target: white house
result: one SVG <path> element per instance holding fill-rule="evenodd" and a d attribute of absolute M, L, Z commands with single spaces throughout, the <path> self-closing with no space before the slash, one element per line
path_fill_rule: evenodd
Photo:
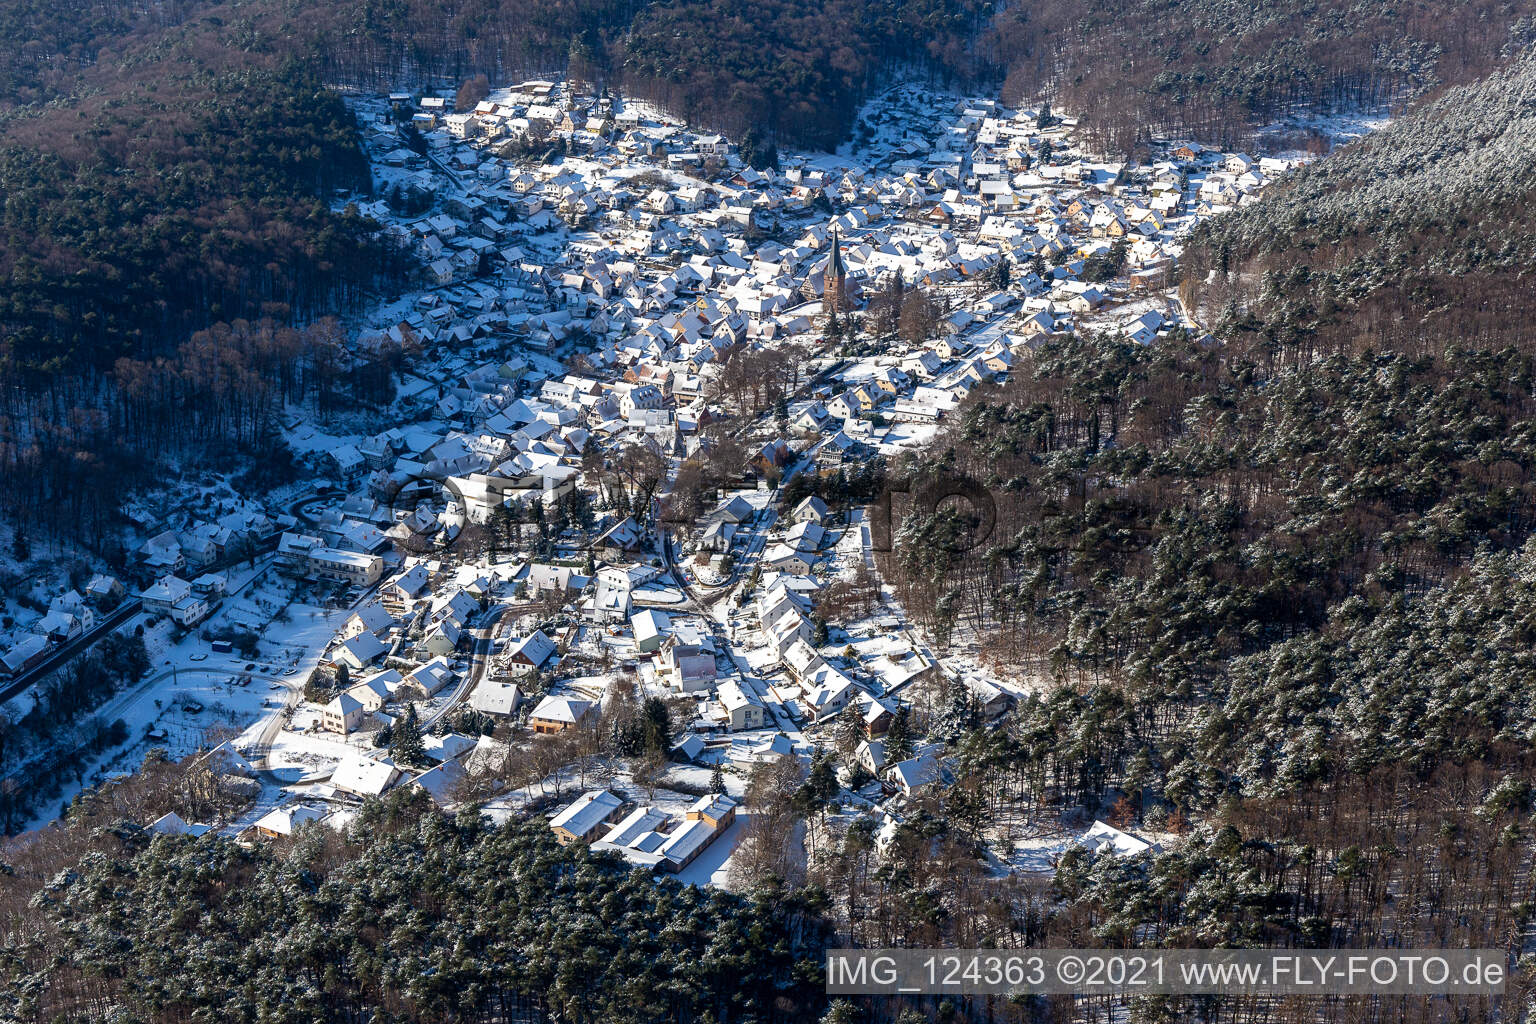
<path fill-rule="evenodd" d="M 728 730 L 736 731 L 763 728 L 765 719 L 765 710 L 761 702 L 757 697 L 746 692 L 736 679 L 728 679 L 718 687 L 717 698 L 724 714 Z"/>
<path fill-rule="evenodd" d="M 1155 844 L 1115 828 L 1099 820 L 1095 820 L 1091 828 L 1076 840 L 1074 845 L 1092 852 L 1099 853 L 1105 852 L 1118 856 L 1132 856 L 1150 851 L 1157 852 L 1160 848 Z"/>
<path fill-rule="evenodd" d="M 348 692 L 343 692 L 328 702 L 322 710 L 321 726 L 324 730 L 346 736 L 358 730 L 366 719 L 368 713 L 362 702 Z"/>
<path fill-rule="evenodd" d="M 662 611 L 647 609 L 634 615 L 631 619 L 635 648 L 640 653 L 651 653 L 659 649 L 664 641 L 671 625 L 669 617 Z"/>
<path fill-rule="evenodd" d="M 371 632 L 363 632 L 348 638 L 338 647 L 333 656 L 335 662 L 346 665 L 353 670 L 361 670 L 386 653 L 388 649 L 384 643 Z"/>
<path fill-rule="evenodd" d="M 492 680 L 483 680 L 470 696 L 470 706 L 475 710 L 485 714 L 503 717 L 513 715 L 524 699 L 522 692 L 515 683 Z"/>
<path fill-rule="evenodd" d="M 400 771 L 392 764 L 361 757 L 351 757 L 343 761 L 333 773 L 330 782 L 337 791 L 359 797 L 379 796 L 390 788 L 400 777 Z"/>

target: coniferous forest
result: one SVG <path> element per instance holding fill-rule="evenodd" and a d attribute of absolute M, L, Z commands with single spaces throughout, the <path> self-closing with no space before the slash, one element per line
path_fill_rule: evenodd
<path fill-rule="evenodd" d="M 365 809 L 345 836 L 315 832 L 283 854 L 224 842 L 158 838 L 129 826 L 102 827 L 78 867 L 57 875 L 23 909 L 4 896 L 8 912 L 25 918 L 28 938 L 6 944 L 1 1011 L 11 1020 L 96 1020 L 109 1005 L 134 1019 L 238 1022 L 563 1020 L 578 1021 L 803 1021 L 822 999 L 816 958 L 826 943 L 827 920 L 813 893 L 766 888 L 746 898 L 658 881 L 614 858 L 592 858 L 583 847 L 560 848 L 541 822 L 489 827 L 476 814 L 446 819 L 424 793 L 403 791 Z"/>
<path fill-rule="evenodd" d="M 1527 54 L 1476 84 L 1451 89 L 1384 130 L 1303 169 L 1253 205 L 1207 223 L 1195 235 L 1185 261 L 1183 294 L 1233 341 L 1248 350 L 1304 360 L 1339 351 L 1392 348 L 1416 356 L 1438 352 L 1451 343 L 1487 348 L 1529 345 L 1531 273 L 1536 257 L 1529 197 L 1536 168 L 1531 139 L 1536 129 L 1536 60 Z"/>

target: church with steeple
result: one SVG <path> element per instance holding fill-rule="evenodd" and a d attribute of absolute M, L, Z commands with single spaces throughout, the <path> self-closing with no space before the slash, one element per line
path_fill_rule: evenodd
<path fill-rule="evenodd" d="M 802 296 L 808 300 L 821 299 L 824 310 L 845 313 L 851 309 L 858 292 L 857 282 L 849 277 L 841 252 L 838 231 L 834 228 L 831 235 L 829 256 L 807 278 L 801 289 Z"/>

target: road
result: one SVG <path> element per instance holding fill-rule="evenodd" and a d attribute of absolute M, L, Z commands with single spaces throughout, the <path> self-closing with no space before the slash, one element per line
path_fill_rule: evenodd
<path fill-rule="evenodd" d="M 55 670 L 61 667 L 121 626 L 142 609 L 142 601 L 136 597 L 127 600 L 89 631 L 61 645 L 33 667 L 19 674 L 0 691 L 0 704 L 23 692 Z"/>
<path fill-rule="evenodd" d="M 198 668 L 173 668 L 146 677 L 132 689 L 117 695 L 90 714 L 104 722 L 119 719 L 128 720 L 136 707 L 146 699 L 153 698 L 166 683 L 205 679 L 216 681 L 246 674 L 226 668 L 214 669 Z M 252 685 L 277 683 L 289 687 L 296 693 L 302 691 L 302 684 L 271 676 L 252 674 Z M 29 770 L 30 765 L 24 765 L 7 775 L 7 779 L 22 775 Z M 129 746 L 143 740 L 143 735 L 136 733 L 130 737 Z M 273 715 L 273 721 L 281 722 L 281 714 Z M 166 690 L 167 695 L 174 690 Z"/>
<path fill-rule="evenodd" d="M 129 597 L 88 632 L 58 647 L 41 662 L 8 681 L 0 692 L 0 703 L 10 700 L 88 650 L 109 634 L 124 625 L 143 608 L 141 598 Z M 275 534 L 258 542 L 249 555 L 220 559 L 201 568 L 201 572 L 212 573 L 249 561 L 253 563 L 260 556 L 275 549 L 280 539 L 280 534 Z"/>
<path fill-rule="evenodd" d="M 469 667 L 460 683 L 444 705 L 421 723 L 422 731 L 427 731 L 440 719 L 455 709 L 466 700 L 483 678 L 490 665 L 495 643 L 495 625 L 504 613 L 518 609 L 530 609 L 534 606 L 499 605 L 485 613 L 481 625 L 473 630 Z"/>
<path fill-rule="evenodd" d="M 425 731 L 465 701 L 488 670 L 495 643 L 495 626 L 505 613 L 521 614 L 538 609 L 538 603 L 530 602 L 521 604 L 501 605 L 489 610 L 481 624 L 472 632 L 471 663 L 466 675 L 442 707 L 420 724 Z M 284 708 L 275 712 L 264 724 L 256 742 L 250 749 L 249 760 L 258 767 L 265 767 L 273 745 L 287 723 L 286 712 L 297 704 L 303 692 L 303 681 L 269 680 L 269 682 L 282 682 L 290 691 Z M 374 592 L 371 588 L 358 603 Z"/>

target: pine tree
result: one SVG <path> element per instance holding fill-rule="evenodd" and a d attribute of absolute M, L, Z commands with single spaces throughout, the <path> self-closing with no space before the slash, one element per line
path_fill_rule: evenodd
<path fill-rule="evenodd" d="M 24 526 L 18 525 L 13 536 L 12 554 L 16 561 L 23 563 L 29 560 L 31 556 L 31 549 L 30 542 Z"/>
<path fill-rule="evenodd" d="M 837 999 L 831 1003 L 827 1011 L 821 1019 L 821 1024 L 856 1024 L 862 1016 L 853 1004 L 848 999 Z"/>
<path fill-rule="evenodd" d="M 726 788 L 721 765 L 717 762 L 714 766 L 711 775 L 709 786 L 709 791 L 714 794 L 722 794 L 726 793 Z"/>
<path fill-rule="evenodd" d="M 823 811 L 832 798 L 837 795 L 840 788 L 830 758 L 824 755 L 818 755 L 814 760 L 805 781 L 794 795 L 794 803 L 801 812 L 808 815 Z"/>
<path fill-rule="evenodd" d="M 848 704 L 838 716 L 835 734 L 835 742 L 838 750 L 846 756 L 851 755 L 865 738 L 864 724 L 858 701 L 853 701 Z"/>
<path fill-rule="evenodd" d="M 885 760 L 888 765 L 909 759 L 913 756 L 914 745 L 908 708 L 903 704 L 895 714 L 885 738 Z"/>
<path fill-rule="evenodd" d="M 423 767 L 427 764 L 420 725 L 415 704 L 407 704 L 406 714 L 395 726 L 390 744 L 390 751 L 397 765 L 404 767 Z"/>
<path fill-rule="evenodd" d="M 1011 271 L 1010 264 L 1006 259 L 1002 259 L 992 267 L 991 275 L 993 287 L 999 290 L 1006 290 L 1011 282 Z"/>
<path fill-rule="evenodd" d="M 642 746 L 647 753 L 667 754 L 671 744 L 672 724 L 666 704 L 660 697 L 649 697 L 642 706 L 641 722 Z"/>
<path fill-rule="evenodd" d="M 547 537 L 548 531 L 546 521 L 544 504 L 541 497 L 535 496 L 530 503 L 529 509 L 531 522 L 537 528 L 539 537 L 543 539 Z"/>

